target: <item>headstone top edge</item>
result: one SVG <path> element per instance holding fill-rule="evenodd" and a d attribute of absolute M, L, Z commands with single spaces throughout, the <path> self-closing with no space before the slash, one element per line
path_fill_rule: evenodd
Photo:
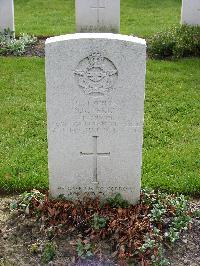
<path fill-rule="evenodd" d="M 74 34 L 68 34 L 59 36 L 51 37 L 46 39 L 45 45 L 57 42 L 67 41 L 68 40 L 87 39 L 103 39 L 114 40 L 118 40 L 130 42 L 146 46 L 146 42 L 145 39 L 140 38 L 127 35 L 118 34 L 110 33 L 76 33 Z"/>

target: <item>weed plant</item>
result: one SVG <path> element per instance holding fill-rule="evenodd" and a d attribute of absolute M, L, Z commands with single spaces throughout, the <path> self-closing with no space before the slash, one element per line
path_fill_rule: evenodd
<path fill-rule="evenodd" d="M 19 34 L 21 35 L 17 38 L 15 38 L 14 32 L 13 32 L 9 30 L 6 30 L 2 33 L 0 33 L 0 55 L 12 55 L 19 56 L 24 54 L 26 50 L 26 48 L 36 43 L 37 42 L 37 38 L 33 36 L 26 34 Z"/>

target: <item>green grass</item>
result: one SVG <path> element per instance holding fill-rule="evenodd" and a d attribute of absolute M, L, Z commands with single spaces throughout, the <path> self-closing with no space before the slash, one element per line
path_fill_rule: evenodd
<path fill-rule="evenodd" d="M 149 61 L 147 71 L 147 78 L 145 110 L 145 118 L 143 166 L 143 184 L 156 188 L 174 192 L 179 192 L 195 194 L 200 194 L 200 100 L 200 86 L 199 79 L 200 59 L 185 59 L 177 61 Z"/>
<path fill-rule="evenodd" d="M 180 23 L 181 9 L 181 0 L 121 0 L 121 33 L 126 34 L 131 34 L 142 37 L 146 37 L 156 33 L 172 26 L 173 25 L 177 25 Z"/>
<path fill-rule="evenodd" d="M 199 75 L 200 61 L 197 59 L 186 59 L 173 62 L 148 60 L 146 90 L 145 115 L 144 146 L 143 153 L 143 185 L 147 185 L 155 188 L 159 188 L 171 192 L 182 192 L 188 194 L 195 195 L 200 194 L 200 184 L 199 171 L 200 167 L 199 148 L 200 131 L 199 124 L 200 118 L 199 105 L 200 91 Z M 6 191 L 24 190 L 34 188 L 46 189 L 48 185 L 46 128 L 45 95 L 44 59 L 34 58 L 6 58 L 0 57 L 0 100 L 0 189 Z"/>
<path fill-rule="evenodd" d="M 32 34 L 46 36 L 58 35 L 75 32 L 75 7 L 74 0 L 47 0 L 43 1 L 39 0 L 15 0 L 15 16 L 16 30 L 17 34 L 23 32 Z M 181 11 L 181 0 L 121 0 L 121 33 L 137 35 L 142 37 L 146 37 L 171 26 L 179 24 Z"/>
<path fill-rule="evenodd" d="M 1 58 L 0 59 L 0 100 L 0 159 L 0 187 L 4 190 L 20 189 L 24 190 L 33 187 L 47 187 L 47 154 L 46 131 L 45 102 L 45 89 L 44 66 L 44 59 L 18 58 Z"/>

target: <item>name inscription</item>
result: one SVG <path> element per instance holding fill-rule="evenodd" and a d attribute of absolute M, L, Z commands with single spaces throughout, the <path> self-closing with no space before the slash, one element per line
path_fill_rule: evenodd
<path fill-rule="evenodd" d="M 68 131 L 72 134 L 81 133 L 93 133 L 93 134 L 101 132 L 116 133 L 118 125 L 117 115 L 119 108 L 117 104 L 113 103 L 112 99 L 108 98 L 104 99 L 103 97 L 101 98 L 92 98 L 88 99 L 84 102 L 79 100 L 78 98 L 74 98 L 71 102 L 71 117 L 70 122 L 66 117 L 66 120 L 57 121 L 52 129 L 54 133 L 58 131 L 64 131 L 64 132 Z"/>
<path fill-rule="evenodd" d="M 111 99 L 98 98 L 90 98 L 92 99 L 88 99 L 85 103 L 79 101 L 78 99 L 74 99 L 72 108 L 75 114 L 75 119 L 71 122 L 70 129 L 70 133 L 74 134 L 79 133 L 93 133 L 93 134 L 102 132 L 115 133 L 117 130 L 117 125 L 116 112 L 118 108 L 118 106 L 117 105 L 113 103 Z"/>

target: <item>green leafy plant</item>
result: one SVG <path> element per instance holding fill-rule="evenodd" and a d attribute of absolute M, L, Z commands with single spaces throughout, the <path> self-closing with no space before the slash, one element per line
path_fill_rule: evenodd
<path fill-rule="evenodd" d="M 39 253 L 39 244 L 37 243 L 33 243 L 30 247 L 29 251 L 30 251 L 31 254 L 35 254 Z"/>
<path fill-rule="evenodd" d="M 7 30 L 6 30 L 2 33 L 0 33 L 0 55 L 21 55 L 25 53 L 27 47 L 32 45 L 36 43 L 37 42 L 37 38 L 24 33 L 20 35 L 18 39 L 16 38 L 15 37 L 14 32 Z"/>
<path fill-rule="evenodd" d="M 180 238 L 180 234 L 182 230 L 187 230 L 189 225 L 190 224 L 192 219 L 191 218 L 189 215 L 185 214 L 182 215 L 174 217 L 171 222 L 168 231 L 165 232 L 165 236 L 168 241 L 173 244 Z"/>
<path fill-rule="evenodd" d="M 169 260 L 164 257 L 164 253 L 163 248 L 161 244 L 159 244 L 157 248 L 157 254 L 156 256 L 154 255 L 151 256 L 151 265 L 154 266 L 165 266 L 170 265 L 170 264 Z"/>
<path fill-rule="evenodd" d="M 158 266 L 165 266 L 169 265 L 169 261 L 164 257 L 164 253 L 163 248 L 161 243 L 159 243 L 158 239 L 156 239 L 157 236 L 159 236 L 160 230 L 156 228 L 154 228 L 154 234 L 147 233 L 146 235 L 144 244 L 139 248 L 139 250 L 142 254 L 147 253 L 153 253 L 153 255 L 151 255 L 151 265 Z M 156 251 L 156 256 L 154 253 L 155 249 Z M 154 240 L 153 236 L 154 237 L 156 238 Z"/>
<path fill-rule="evenodd" d="M 170 263 L 164 258 L 162 244 L 160 241 L 162 239 L 172 244 L 173 244 L 180 238 L 180 234 L 182 230 L 186 230 L 191 222 L 190 212 L 190 208 L 189 204 L 187 200 L 183 195 L 177 196 L 164 193 L 158 191 L 156 193 L 152 190 L 146 189 L 142 189 L 141 203 L 146 204 L 151 207 L 150 208 L 148 216 L 149 216 L 154 225 L 153 230 L 151 234 L 147 233 L 144 244 L 140 248 L 140 252 L 144 253 L 148 251 L 156 249 L 157 251 L 157 255 L 153 254 L 151 257 L 151 261 L 152 265 L 167 265 Z M 157 229 L 159 225 L 163 230 Z M 164 231 L 164 235 L 162 237 L 162 230 Z M 167 218 L 167 223 L 163 222 Z"/>
<path fill-rule="evenodd" d="M 18 202 L 15 200 L 11 202 L 10 205 L 10 210 L 14 210 L 18 208 Z"/>
<path fill-rule="evenodd" d="M 54 244 L 50 242 L 49 242 L 45 244 L 44 250 L 42 256 L 42 262 L 47 263 L 53 260 L 56 254 L 56 248 Z"/>
<path fill-rule="evenodd" d="M 45 196 L 37 190 L 33 190 L 30 192 L 25 192 L 22 194 L 18 204 L 18 208 L 22 210 L 27 214 L 29 214 L 29 210 L 32 203 L 33 198 L 34 199 L 40 202 L 42 202 L 43 201 Z"/>
<path fill-rule="evenodd" d="M 164 206 L 160 201 L 159 203 L 157 203 L 153 205 L 153 209 L 151 210 L 150 214 L 149 214 L 151 218 L 150 217 L 151 221 L 155 221 L 156 222 L 161 221 L 162 218 L 166 211 L 166 208 Z"/>
<path fill-rule="evenodd" d="M 186 230 L 188 227 L 188 225 L 191 221 L 191 217 L 188 215 L 184 214 L 180 216 L 175 216 L 172 221 L 171 225 L 175 230 L 180 231 L 183 229 L 184 230 Z"/>
<path fill-rule="evenodd" d="M 179 239 L 180 235 L 180 233 L 173 228 L 170 228 L 165 234 L 166 239 L 168 239 L 171 244 L 172 242 L 172 244 Z"/>
<path fill-rule="evenodd" d="M 148 52 L 150 56 L 150 57 L 158 59 L 168 58 L 170 57 L 174 58 L 178 58 L 190 56 L 195 56 L 199 57 L 200 55 L 200 27 L 196 26 L 194 26 L 182 25 L 182 26 L 170 28 L 169 30 L 158 33 L 151 37 L 148 41 Z"/>
<path fill-rule="evenodd" d="M 107 198 L 107 201 L 109 205 L 113 208 L 126 208 L 130 205 L 128 201 L 123 199 L 123 198 L 120 193 L 118 193 L 113 197 Z"/>
<path fill-rule="evenodd" d="M 148 249 L 154 249 L 156 242 L 154 238 L 153 240 L 148 232 L 146 235 L 144 244 L 141 246 L 139 250 L 143 253 Z"/>
<path fill-rule="evenodd" d="M 79 240 L 78 239 L 76 249 L 78 257 L 85 259 L 83 258 L 88 258 L 92 256 L 93 256 L 93 245 L 87 241 L 83 241 Z"/>
<path fill-rule="evenodd" d="M 92 220 L 92 226 L 95 230 L 99 230 L 105 227 L 107 222 L 107 219 L 103 217 L 102 217 L 95 213 Z"/>
<path fill-rule="evenodd" d="M 195 210 L 192 212 L 192 216 L 196 218 L 200 218 L 200 210 Z"/>

